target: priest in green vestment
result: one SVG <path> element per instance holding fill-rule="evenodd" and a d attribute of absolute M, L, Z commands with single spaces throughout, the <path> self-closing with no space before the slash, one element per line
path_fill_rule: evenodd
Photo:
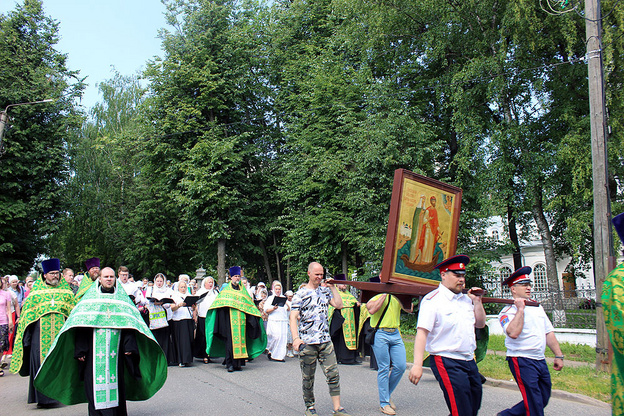
<path fill-rule="evenodd" d="M 50 407 L 59 403 L 34 388 L 33 381 L 36 374 L 49 351 L 55 338 L 60 331 L 76 302 L 72 291 L 64 279 L 60 275 L 60 263 L 59 259 L 54 258 L 42 261 L 44 275 L 34 283 L 29 295 L 24 301 L 16 336 L 15 345 L 11 362 L 11 372 L 30 377 L 28 399 L 28 403 L 36 403 L 41 407 Z"/>
<path fill-rule="evenodd" d="M 612 397 L 612 411 L 613 415 L 620 415 L 624 414 L 624 263 L 621 263 L 608 274 L 603 284 L 602 301 L 606 327 L 608 331 L 613 349 L 613 360 L 611 368 L 612 373 L 611 377 Z M 624 243 L 624 214 L 619 214 L 611 220 L 622 242 Z"/>
<path fill-rule="evenodd" d="M 333 343 L 338 364 L 358 364 L 358 356 L 357 339 L 358 323 L 360 312 L 360 304 L 354 296 L 347 290 L 349 286 L 337 283 L 336 286 L 343 302 L 343 309 L 335 309 L 330 305 L 328 310 L 328 314 L 330 321 L 330 335 Z M 334 280 L 339 281 L 347 280 L 345 274 L 338 274 L 334 276 Z"/>
<path fill-rule="evenodd" d="M 97 280 L 100 274 L 100 258 L 94 257 L 85 261 L 87 273 L 83 275 L 80 285 L 75 295 L 77 300 L 79 301 L 89 289 L 93 283 Z"/>
<path fill-rule="evenodd" d="M 263 353 L 266 349 L 267 339 L 265 329 L 261 319 L 261 314 L 254 303 L 245 287 L 240 285 L 241 273 L 241 267 L 235 266 L 228 270 L 231 277 L 231 282 L 223 288 L 209 309 L 206 318 L 206 333 L 207 347 L 206 352 L 209 357 L 225 357 L 224 364 L 228 372 L 240 371 L 245 364 L 245 360 L 252 359 Z"/>
<path fill-rule="evenodd" d="M 143 320 L 138 310 L 123 289 L 116 286 L 115 271 L 107 266 L 102 270 L 97 282 L 93 284 L 71 314 L 52 347 L 35 380 L 35 386 L 47 395 L 67 405 L 88 402 L 89 415 L 127 415 L 126 400 L 137 401 L 150 399 L 164 384 L 167 376 L 167 363 L 164 353 Z"/>

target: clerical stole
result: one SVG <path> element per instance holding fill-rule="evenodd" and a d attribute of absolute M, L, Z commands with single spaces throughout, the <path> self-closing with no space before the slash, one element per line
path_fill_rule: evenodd
<path fill-rule="evenodd" d="M 60 279 L 58 286 L 54 287 L 46 284 L 39 278 L 34 284 L 29 296 L 23 301 L 19 324 L 16 333 L 15 345 L 11 362 L 11 372 L 19 373 L 23 376 L 29 375 L 29 366 L 23 366 L 24 362 L 23 335 L 27 327 L 40 319 L 40 356 L 41 362 L 46 357 L 57 335 L 61 330 L 66 319 L 76 303 L 73 293 L 64 279 Z"/>
<path fill-rule="evenodd" d="M 357 340 L 356 333 L 354 307 L 357 303 L 356 298 L 351 293 L 340 291 L 340 293 L 343 303 L 343 309 L 341 309 L 341 313 L 345 321 L 343 325 L 343 333 L 346 347 L 350 350 L 356 350 L 357 346 Z"/>
<path fill-rule="evenodd" d="M 94 405 L 95 409 L 107 409 L 119 406 L 118 389 L 118 371 L 119 367 L 118 362 L 119 358 L 117 354 L 119 350 L 120 336 L 121 331 L 117 329 L 104 328 L 94 329 L 93 344 L 93 367 Z"/>
<path fill-rule="evenodd" d="M 339 293 L 343 303 L 343 308 L 339 310 L 344 320 L 342 328 L 345 344 L 348 350 L 357 350 L 357 334 L 358 328 L 356 328 L 355 312 L 354 307 L 357 303 L 357 299 L 349 292 L 340 290 Z M 330 322 L 333 315 L 334 308 L 330 305 L 328 311 Z"/>
<path fill-rule="evenodd" d="M 43 315 L 40 319 L 40 362 L 43 362 L 49 351 L 55 338 L 60 332 L 65 322 L 65 316 L 57 313 L 49 313 L 51 314 Z M 53 298 L 51 302 L 55 302 Z"/>
<path fill-rule="evenodd" d="M 232 337 L 233 358 L 236 359 L 248 358 L 246 343 L 246 318 L 245 314 L 237 309 L 230 308 L 230 321 Z"/>

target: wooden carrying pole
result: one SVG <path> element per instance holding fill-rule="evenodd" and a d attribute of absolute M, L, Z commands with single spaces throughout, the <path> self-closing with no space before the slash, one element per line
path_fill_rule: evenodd
<path fill-rule="evenodd" d="M 436 289 L 439 286 L 415 282 L 411 284 L 387 283 L 362 282 L 358 281 L 347 281 L 328 279 L 327 283 L 332 284 L 346 284 L 361 290 L 360 302 L 365 303 L 376 295 L 382 293 L 387 293 L 395 295 L 401 302 L 406 309 L 409 309 L 413 298 L 423 296 Z M 482 297 L 484 303 L 492 303 L 513 304 L 515 300 L 509 299 L 486 297 Z M 526 306 L 536 306 L 540 303 L 533 301 L 527 301 Z"/>

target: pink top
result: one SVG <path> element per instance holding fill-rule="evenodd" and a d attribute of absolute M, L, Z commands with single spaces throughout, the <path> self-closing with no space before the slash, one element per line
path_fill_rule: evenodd
<path fill-rule="evenodd" d="M 7 310 L 7 304 L 11 304 L 11 294 L 4 290 L 0 290 L 0 325 L 8 325 L 9 321 L 9 319 L 6 312 Z"/>

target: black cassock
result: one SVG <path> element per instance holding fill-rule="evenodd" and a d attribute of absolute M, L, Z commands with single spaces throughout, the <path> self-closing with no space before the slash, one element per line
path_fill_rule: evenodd
<path fill-rule="evenodd" d="M 121 330 L 119 350 L 117 353 L 119 357 L 118 382 L 118 396 L 119 402 L 117 407 L 105 409 L 96 410 L 94 406 L 93 371 L 93 332 L 95 328 L 91 327 L 76 328 L 74 358 L 85 357 L 85 361 L 79 361 L 80 380 L 84 381 L 85 391 L 89 404 L 88 409 L 90 416 L 127 416 L 125 388 L 125 382 L 127 375 L 136 380 L 141 378 L 139 366 L 139 353 L 134 330 L 124 329 Z M 126 355 L 125 352 L 130 352 L 130 355 Z"/>
<path fill-rule="evenodd" d="M 330 335 L 334 346 L 337 362 L 341 364 L 358 364 L 358 350 L 349 350 L 346 345 L 344 338 L 343 325 L 345 321 L 339 309 L 335 309 L 333 313 L 330 328 Z M 355 306 L 354 308 L 355 324 L 355 328 L 358 329 L 359 313 L 359 307 Z"/>
<path fill-rule="evenodd" d="M 33 381 L 41 365 L 40 354 L 40 319 L 31 324 L 25 329 L 22 342 L 24 362 L 22 368 L 28 369 L 28 373 L 21 371 L 20 373 L 22 376 L 29 375 L 29 382 L 28 403 L 36 403 L 42 406 L 51 406 L 59 404 L 59 402 L 44 395 L 34 388 Z"/>
<path fill-rule="evenodd" d="M 240 370 L 245 364 L 246 359 L 233 359 L 233 351 L 231 327 L 230 320 L 230 308 L 226 307 L 216 308 L 216 318 L 214 328 L 214 335 L 223 340 L 225 345 L 226 355 L 223 363 L 229 371 L 231 366 L 235 370 Z M 260 321 L 259 317 L 247 314 L 244 314 L 246 318 L 246 339 L 255 339 L 261 336 L 261 332 L 260 325 L 264 325 Z M 240 290 L 237 286 L 231 285 L 233 289 Z"/>

